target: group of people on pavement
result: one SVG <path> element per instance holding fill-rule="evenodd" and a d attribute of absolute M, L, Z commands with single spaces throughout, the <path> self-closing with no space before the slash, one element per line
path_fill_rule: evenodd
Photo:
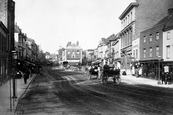
<path fill-rule="evenodd" d="M 33 76 L 35 73 L 40 73 L 40 69 L 38 72 L 35 71 L 37 70 L 33 67 L 25 67 L 24 69 L 20 70 L 17 71 L 15 77 L 18 78 L 23 78 L 24 79 L 24 83 L 27 84 L 27 80 L 32 77 L 33 77 Z"/>
<path fill-rule="evenodd" d="M 171 71 L 170 73 L 166 72 L 164 72 L 163 71 L 162 76 L 161 78 L 162 84 L 164 83 L 165 84 L 171 84 L 173 79 L 173 72 Z"/>

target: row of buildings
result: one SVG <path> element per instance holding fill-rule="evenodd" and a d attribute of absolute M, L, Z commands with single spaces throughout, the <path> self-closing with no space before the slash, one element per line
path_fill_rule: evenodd
<path fill-rule="evenodd" d="M 111 35 L 107 38 L 102 38 L 96 49 L 95 59 L 104 59 L 110 63 L 113 63 L 115 67 L 121 68 L 122 71 L 126 71 L 127 74 L 135 74 L 140 68 L 142 72 L 142 76 L 149 78 L 158 79 L 159 76 L 159 70 L 161 70 L 160 72 L 168 72 L 173 71 L 173 53 L 172 55 L 173 47 L 173 0 L 156 0 L 158 1 L 152 0 L 135 0 L 135 2 L 130 3 L 128 7 L 123 11 L 119 18 L 121 22 L 121 30 L 116 34 Z"/>
<path fill-rule="evenodd" d="M 27 66 L 32 66 L 37 63 L 40 63 L 40 60 L 46 59 L 43 57 L 45 57 L 43 52 L 35 42 L 33 39 L 26 37 L 28 36 L 24 33 L 22 31 L 16 23 L 15 25 L 15 2 L 12 0 L 0 0 L 0 84 L 7 81 L 10 77 L 11 79 L 11 74 L 15 72 L 17 70 L 21 70 Z"/>
<path fill-rule="evenodd" d="M 24 71 L 23 69 L 27 68 L 28 67 L 35 67 L 37 65 L 42 65 L 46 60 L 46 53 L 44 53 L 40 46 L 36 43 L 34 39 L 28 37 L 27 34 L 22 32 L 22 28 L 21 30 L 20 28 L 16 23 L 15 25 L 15 32 L 14 30 L 15 38 L 15 51 L 17 52 L 16 65 L 16 70 Z"/>
<path fill-rule="evenodd" d="M 123 11 L 119 17 L 121 24 L 121 29 L 118 33 L 110 35 L 106 38 L 101 38 L 101 39 L 96 49 L 89 49 L 84 51 L 80 48 L 78 43 L 75 45 L 69 42 L 65 48 L 60 48 L 59 53 L 59 59 L 60 63 L 67 62 L 78 62 L 87 64 L 95 61 L 99 61 L 104 63 L 106 60 L 109 64 L 113 64 L 117 68 L 121 68 L 122 71 L 126 71 L 126 73 L 134 75 L 141 70 L 142 76 L 148 78 L 159 79 L 159 75 L 163 72 L 173 72 L 173 0 L 135 0 L 135 2 L 130 3 L 127 8 Z M 75 56 L 79 54 L 81 56 Z"/>

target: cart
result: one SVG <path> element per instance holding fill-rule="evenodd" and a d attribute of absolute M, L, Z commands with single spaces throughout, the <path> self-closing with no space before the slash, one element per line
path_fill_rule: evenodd
<path fill-rule="evenodd" d="M 86 74 L 88 77 L 89 80 L 90 78 L 91 80 L 92 76 L 96 76 L 97 79 L 98 77 L 98 69 L 95 65 L 94 67 L 91 67 L 86 73 Z"/>
<path fill-rule="evenodd" d="M 120 73 L 120 69 L 114 69 L 113 67 L 109 67 L 109 69 L 105 71 L 103 69 L 103 71 L 101 75 L 102 83 L 105 83 L 106 84 L 109 77 L 112 77 L 114 83 L 120 84 L 119 83 L 121 82 Z"/>

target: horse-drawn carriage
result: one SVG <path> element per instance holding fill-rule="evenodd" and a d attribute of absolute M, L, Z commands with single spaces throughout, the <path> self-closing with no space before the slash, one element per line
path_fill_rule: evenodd
<path fill-rule="evenodd" d="M 99 70 L 98 67 L 99 66 L 91 66 L 90 68 L 86 68 L 85 72 L 86 70 L 86 77 L 87 75 L 89 80 L 90 78 L 91 80 L 92 76 L 96 76 L 97 79 L 99 75 L 99 73 L 100 71 L 100 76 L 102 83 L 105 83 L 106 84 L 108 80 L 109 77 L 113 77 L 112 78 L 115 84 L 116 82 L 118 85 L 121 81 L 120 74 L 120 69 L 116 69 L 113 67 L 108 67 L 108 69 L 104 69 L 104 68 L 99 71 Z"/>
<path fill-rule="evenodd" d="M 89 78 L 90 80 L 92 76 L 96 76 L 97 79 L 98 77 L 98 67 L 96 66 L 92 66 L 88 68 L 86 68 L 85 72 L 86 70 L 86 76 L 90 77 Z"/>
<path fill-rule="evenodd" d="M 120 69 L 116 69 L 112 67 L 110 67 L 106 70 L 103 70 L 102 75 L 101 73 L 102 83 L 106 83 L 105 84 L 107 83 L 109 77 L 113 77 L 112 78 L 114 82 L 115 83 L 119 84 L 121 82 L 120 73 Z"/>

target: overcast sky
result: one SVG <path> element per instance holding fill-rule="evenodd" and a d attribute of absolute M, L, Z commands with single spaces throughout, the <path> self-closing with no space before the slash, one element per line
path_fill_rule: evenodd
<path fill-rule="evenodd" d="M 49 51 L 47 52 L 54 53 L 58 50 L 60 46 L 65 47 L 67 43 L 70 41 L 75 44 L 78 40 L 82 49 L 92 49 L 96 48 L 102 38 L 106 38 L 113 34 L 118 33 L 121 29 L 121 23 L 118 18 L 125 9 L 133 0 L 15 0 L 15 21 L 22 30 L 22 32 L 27 34 L 28 37 L 34 39 L 38 45 L 40 45 L 44 52 Z"/>

